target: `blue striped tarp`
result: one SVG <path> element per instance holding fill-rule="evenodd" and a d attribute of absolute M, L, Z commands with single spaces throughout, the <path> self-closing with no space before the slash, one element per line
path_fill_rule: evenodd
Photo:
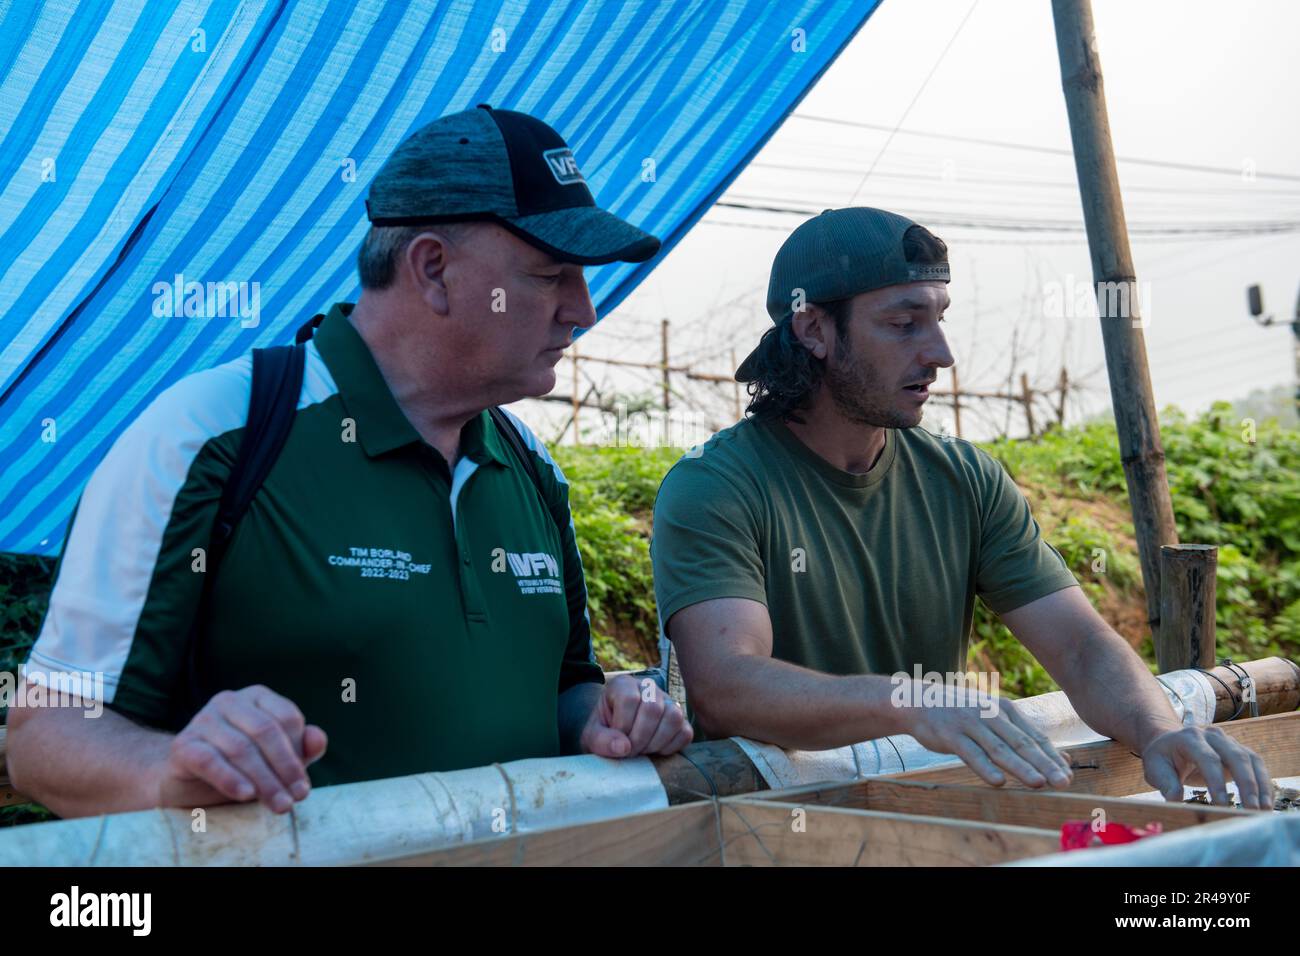
<path fill-rule="evenodd" d="M 55 554 L 81 488 L 119 433 L 160 391 L 188 373 L 230 360 L 250 348 L 283 342 L 307 317 L 359 294 L 354 256 L 367 226 L 362 203 L 371 177 L 405 135 L 438 116 L 485 102 L 538 115 L 570 141 L 599 204 L 662 238 L 664 255 L 719 196 L 874 10 L 880 0 L 439 0 L 435 3 L 368 0 L 47 0 L 0 7 L 0 550 Z M 158 287 L 191 281 L 244 283 L 258 290 L 259 320 L 186 317 L 158 307 Z M 587 276 L 599 314 L 605 315 L 647 275 L 657 261 L 590 268 Z"/>

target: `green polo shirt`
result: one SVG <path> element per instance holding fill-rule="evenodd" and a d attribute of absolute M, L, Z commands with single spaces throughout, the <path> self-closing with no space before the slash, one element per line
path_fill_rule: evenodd
<path fill-rule="evenodd" d="M 304 380 L 288 442 L 236 531 L 214 580 L 200 667 L 210 687 L 235 689 L 260 683 L 291 700 L 330 736 L 327 754 L 310 769 L 314 784 L 323 785 L 559 754 L 556 698 L 570 685 L 604 679 L 592 656 L 584 580 L 572 524 L 558 530 L 546 502 L 568 514 L 568 485 L 543 445 L 515 418 L 542 480 L 542 493 L 484 411 L 461 431 L 461 458 L 451 466 L 419 435 L 398 406 L 344 305 L 333 306 L 309 345 Z M 189 376 L 164 392 L 126 429 L 87 483 L 65 546 L 48 614 L 25 669 L 31 677 L 58 670 L 103 672 L 105 704 L 147 725 L 174 729 L 184 723 L 185 650 L 206 570 L 202 562 L 224 483 L 241 440 L 251 384 L 251 353 L 232 363 Z"/>

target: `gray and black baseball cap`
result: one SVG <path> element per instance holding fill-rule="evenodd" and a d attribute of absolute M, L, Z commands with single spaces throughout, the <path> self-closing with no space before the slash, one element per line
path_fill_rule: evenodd
<path fill-rule="evenodd" d="M 790 316 L 796 304 L 834 301 L 892 285 L 931 280 L 950 282 L 949 263 L 930 264 L 912 263 L 905 259 L 903 240 L 905 233 L 917 223 L 903 216 L 868 206 L 826 210 L 796 228 L 779 249 L 771 269 L 766 307 L 774 324 Z M 735 373 L 736 381 L 752 381 L 755 355 L 752 351 Z"/>
<path fill-rule="evenodd" d="M 559 260 L 583 264 L 647 260 L 659 252 L 660 240 L 597 206 L 570 148 L 553 128 L 533 116 L 480 104 L 477 108 L 442 117 L 417 130 L 394 150 L 371 184 L 366 205 L 369 221 L 376 226 L 418 225 L 475 220 L 493 221 Z"/>

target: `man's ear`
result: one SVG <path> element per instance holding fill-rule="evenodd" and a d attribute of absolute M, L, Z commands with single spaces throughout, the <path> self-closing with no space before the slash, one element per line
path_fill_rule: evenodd
<path fill-rule="evenodd" d="M 407 278 L 414 286 L 420 297 L 436 315 L 446 316 L 450 313 L 448 292 L 446 282 L 446 272 L 450 243 L 448 239 L 436 231 L 430 231 L 419 235 L 407 245 L 402 260 L 402 266 Z"/>
<path fill-rule="evenodd" d="M 814 303 L 806 303 L 803 309 L 794 312 L 792 316 L 792 329 L 796 338 L 816 358 L 825 360 L 830 353 L 834 334 L 834 323 L 832 317 Z"/>

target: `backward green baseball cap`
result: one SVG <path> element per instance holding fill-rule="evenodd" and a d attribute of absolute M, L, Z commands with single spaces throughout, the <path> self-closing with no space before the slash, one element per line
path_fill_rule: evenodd
<path fill-rule="evenodd" d="M 374 226 L 420 225 L 462 221 L 493 221 L 560 261 L 588 264 L 646 261 L 660 251 L 659 239 L 597 206 L 571 149 L 553 128 L 531 115 L 480 104 L 477 108 L 447 115 L 423 126 L 399 144 L 372 181 L 366 202 L 367 216 Z"/>
<path fill-rule="evenodd" d="M 920 281 L 951 281 L 948 262 L 933 264 L 907 262 L 902 241 L 907 231 L 918 224 L 904 216 L 867 206 L 827 210 L 797 227 L 778 250 L 770 274 L 766 308 L 774 324 L 782 322 L 801 304 L 835 301 L 884 287 Z M 742 362 L 735 375 L 737 382 L 752 381 L 756 349 Z"/>

